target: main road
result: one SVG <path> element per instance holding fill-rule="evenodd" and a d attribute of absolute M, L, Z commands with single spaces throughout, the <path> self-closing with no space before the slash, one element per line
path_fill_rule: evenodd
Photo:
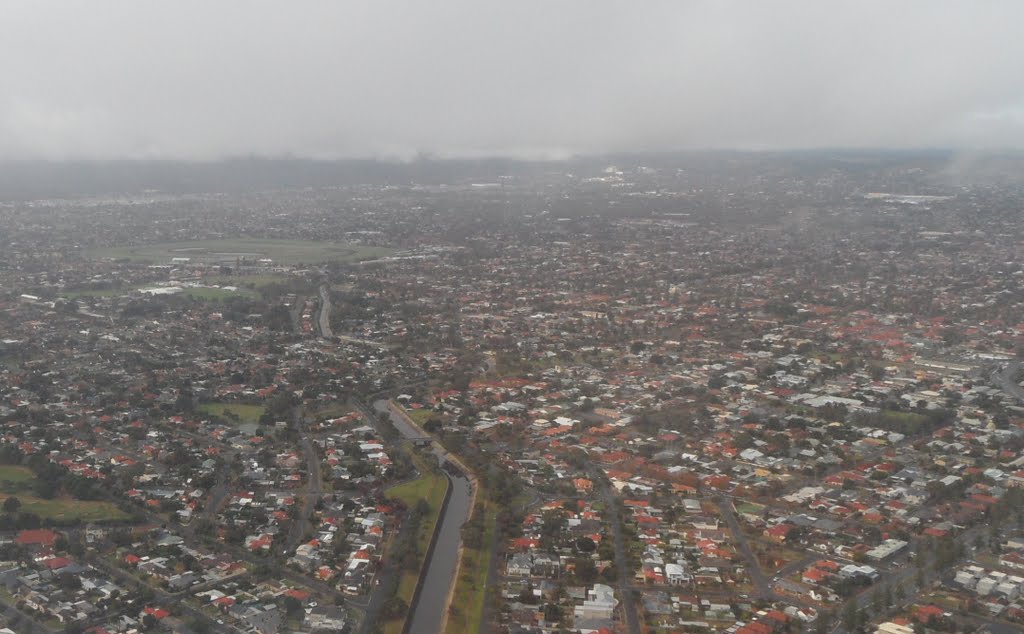
<path fill-rule="evenodd" d="M 640 623 L 636 608 L 635 593 L 629 583 L 631 577 L 617 500 L 603 472 L 591 463 L 590 468 L 590 475 L 600 489 L 602 499 L 609 514 L 616 560 L 616 569 L 618 573 L 618 587 L 622 602 L 624 621 L 629 634 L 641 634 Z"/>

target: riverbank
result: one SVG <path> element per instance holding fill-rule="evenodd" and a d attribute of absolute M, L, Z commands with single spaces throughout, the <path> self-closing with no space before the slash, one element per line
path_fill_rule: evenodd
<path fill-rule="evenodd" d="M 462 548 L 461 531 L 475 505 L 478 486 L 465 464 L 455 456 L 449 454 L 427 434 L 393 402 L 378 399 L 373 405 L 376 411 L 388 414 L 392 423 L 404 437 L 415 442 L 428 442 L 432 453 L 440 464 L 450 463 L 445 475 L 449 482 L 449 492 L 438 521 L 422 574 L 418 581 L 403 632 L 430 633 L 443 632 L 445 626 L 462 556 L 460 552 Z"/>
<path fill-rule="evenodd" d="M 468 547 L 463 543 L 459 551 L 458 570 L 449 592 L 448 601 L 450 608 L 446 617 L 443 631 L 449 634 L 476 633 L 480 630 L 487 594 L 489 573 L 495 550 L 497 508 L 487 497 L 486 492 L 478 485 L 473 497 L 473 516 L 479 516 L 483 528 L 479 544 L 474 547 Z"/>
<path fill-rule="evenodd" d="M 450 634 L 476 633 L 479 629 L 483 614 L 490 566 L 494 551 L 495 529 L 497 510 L 485 494 L 481 495 L 482 486 L 475 473 L 455 454 L 450 453 L 437 442 L 432 440 L 436 452 L 442 452 L 446 460 L 462 472 L 470 485 L 469 512 L 466 522 L 477 520 L 481 522 L 481 534 L 479 543 L 473 547 L 467 547 L 460 536 L 454 570 L 450 580 L 444 604 L 446 608 L 444 612 L 440 631 Z M 393 415 L 398 416 L 417 433 L 426 434 L 417 422 L 399 405 L 390 400 L 388 406 Z"/>
<path fill-rule="evenodd" d="M 384 633 L 391 634 L 406 631 L 405 625 L 413 611 L 421 580 L 427 567 L 440 522 L 438 521 L 444 513 L 451 487 L 450 482 L 443 473 L 429 472 L 416 480 L 398 486 L 386 492 L 387 498 L 399 500 L 411 511 L 420 500 L 425 500 L 430 508 L 426 516 L 420 519 L 420 523 L 411 539 L 417 553 L 422 553 L 419 566 L 414 570 L 401 570 L 395 595 L 409 608 L 403 617 L 389 621 L 384 628 Z M 393 551 L 389 556 L 397 556 Z"/>

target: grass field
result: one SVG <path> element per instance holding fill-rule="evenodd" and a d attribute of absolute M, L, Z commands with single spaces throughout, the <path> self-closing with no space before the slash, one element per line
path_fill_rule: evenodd
<path fill-rule="evenodd" d="M 16 495 L 22 503 L 19 511 L 33 513 L 43 519 L 92 521 L 109 520 L 113 521 L 126 519 L 130 517 L 112 503 L 103 501 L 85 501 L 68 498 L 43 499 L 22 495 Z"/>
<path fill-rule="evenodd" d="M 208 287 L 192 287 L 184 286 L 179 295 L 192 297 L 196 299 L 210 301 L 219 301 L 231 297 L 258 297 L 258 293 L 252 289 L 239 287 L 234 290 Z M 97 290 L 93 289 L 64 291 L 60 296 L 70 299 L 93 297 L 114 297 L 127 295 L 142 288 L 149 288 L 153 285 L 144 285 L 121 288 Z M 222 283 L 226 286 L 233 286 L 229 283 Z M 212 282 L 208 283 L 217 284 Z"/>
<path fill-rule="evenodd" d="M 493 503 L 486 499 L 486 491 L 482 488 L 478 492 L 475 513 L 483 513 L 484 529 L 480 548 L 464 548 L 459 574 L 452 599 L 454 610 L 450 612 L 445 632 L 449 634 L 458 634 L 464 632 L 478 632 L 483 615 L 487 592 L 487 581 L 492 555 L 495 549 L 497 508 Z"/>
<path fill-rule="evenodd" d="M 304 412 L 304 415 L 312 417 L 318 420 L 332 419 L 341 417 L 352 412 L 353 408 L 345 403 L 337 403 L 318 408 L 312 408 Z"/>
<path fill-rule="evenodd" d="M 239 288 L 232 290 L 221 288 L 197 287 L 185 287 L 181 294 L 201 300 L 212 301 L 220 301 L 232 297 L 257 297 L 257 293 L 249 289 Z"/>
<path fill-rule="evenodd" d="M 274 284 L 286 284 L 299 278 L 282 275 L 218 275 L 203 277 L 203 283 L 212 285 L 225 286 L 235 286 L 241 288 L 250 288 L 257 289 Z"/>
<path fill-rule="evenodd" d="M 154 262 L 169 263 L 172 257 L 187 257 L 194 261 L 222 262 L 229 265 L 239 258 L 255 259 L 270 258 L 275 264 L 296 265 L 301 263 L 312 264 L 326 262 L 353 262 L 385 256 L 393 252 L 392 249 L 299 240 L 282 240 L 241 238 L 235 239 L 191 241 L 128 247 L 117 247 L 94 250 L 90 252 L 93 257 L 124 259 L 139 262 Z"/>
<path fill-rule="evenodd" d="M 736 512 L 741 514 L 756 515 L 754 516 L 761 515 L 764 511 L 765 507 L 766 506 L 750 502 L 742 503 L 736 506 Z"/>
<path fill-rule="evenodd" d="M 35 479 L 31 470 L 26 467 L 9 465 L 0 465 L 0 486 L 21 486 Z"/>
<path fill-rule="evenodd" d="M 441 473 L 429 473 L 419 478 L 393 487 L 386 491 L 387 497 L 399 500 L 411 508 L 421 499 L 427 500 L 431 507 L 432 514 L 436 515 L 440 508 L 447 486 L 446 478 Z"/>
<path fill-rule="evenodd" d="M 435 414 L 432 410 L 426 409 L 405 409 L 406 414 L 415 422 L 421 426 Z"/>
<path fill-rule="evenodd" d="M 414 460 L 423 475 L 415 480 L 392 487 L 386 491 L 387 497 L 401 501 L 410 509 L 421 499 L 426 500 L 430 507 L 430 512 L 424 517 L 419 526 L 416 538 L 418 552 L 426 554 L 437 522 L 447 489 L 447 478 L 435 468 L 431 468 L 413 451 Z M 418 571 L 404 571 L 398 585 L 397 596 L 404 600 L 410 606 L 419 576 Z M 386 634 L 399 634 L 404 626 L 404 619 L 394 619 L 385 623 L 383 630 Z M 420 567 L 425 563 L 421 561 Z"/>
<path fill-rule="evenodd" d="M 230 419 L 232 414 L 238 417 L 240 423 L 257 423 L 264 412 L 264 407 L 257 405 L 234 403 L 212 402 L 199 405 L 198 409 L 210 415 L 215 415 L 223 418 Z M 229 415 L 224 414 L 229 411 Z"/>
<path fill-rule="evenodd" d="M 75 299 L 89 297 L 114 297 L 128 294 L 133 288 L 120 288 L 118 289 L 89 289 L 66 291 L 61 293 L 60 296 L 68 299 Z"/>
<path fill-rule="evenodd" d="M 111 503 L 103 501 L 90 501 L 76 500 L 68 497 L 49 499 L 38 498 L 30 493 L 35 477 L 31 470 L 23 466 L 0 465 L 0 490 L 3 494 L 1 502 L 11 496 L 17 497 L 21 504 L 19 511 L 36 514 L 42 519 L 61 520 L 79 519 L 83 521 L 112 520 L 127 519 L 127 515 Z"/>

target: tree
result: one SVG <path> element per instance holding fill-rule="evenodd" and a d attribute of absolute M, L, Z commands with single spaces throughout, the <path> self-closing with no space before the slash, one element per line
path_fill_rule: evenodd
<path fill-rule="evenodd" d="M 383 616 L 387 619 L 395 619 L 403 617 L 408 610 L 408 606 L 404 600 L 401 597 L 393 596 L 386 601 L 381 608 Z"/>
<path fill-rule="evenodd" d="M 76 590 L 82 587 L 81 579 L 76 575 L 66 572 L 60 574 L 57 579 L 59 587 L 64 590 Z"/>
<path fill-rule="evenodd" d="M 562 610 L 559 605 L 553 603 L 549 603 L 544 605 L 544 620 L 549 623 L 556 623 L 562 621 Z"/>
<path fill-rule="evenodd" d="M 518 598 L 521 603 L 528 605 L 532 605 L 536 603 L 537 599 L 534 593 L 532 583 L 528 583 L 521 591 Z"/>
<path fill-rule="evenodd" d="M 40 498 L 51 499 L 56 496 L 58 489 L 58 483 L 53 479 L 38 477 L 34 485 L 33 485 L 35 494 Z"/>
<path fill-rule="evenodd" d="M 596 581 L 597 575 L 596 567 L 593 561 L 587 557 L 576 557 L 574 568 L 576 578 L 584 585 L 590 585 Z"/>
<path fill-rule="evenodd" d="M 831 631 L 833 615 L 830 611 L 820 611 L 815 630 L 816 634 L 826 634 Z"/>
<path fill-rule="evenodd" d="M 22 504 L 18 498 L 14 496 L 10 496 L 5 500 L 3 504 L 3 508 L 4 512 L 9 513 L 14 513 L 18 511 Z"/>
<path fill-rule="evenodd" d="M 854 601 L 850 601 L 843 611 L 841 617 L 841 621 L 844 628 L 848 630 L 852 630 L 856 628 L 858 623 L 858 619 L 857 608 Z"/>
<path fill-rule="evenodd" d="M 283 606 L 286 612 L 289 616 L 293 616 L 303 612 L 303 605 L 298 599 L 292 596 L 285 596 L 283 600 Z"/>

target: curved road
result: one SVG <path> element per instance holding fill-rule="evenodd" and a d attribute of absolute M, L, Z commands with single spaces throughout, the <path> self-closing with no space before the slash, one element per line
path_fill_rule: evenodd
<path fill-rule="evenodd" d="M 321 337 L 329 339 L 333 336 L 330 324 L 330 316 L 332 305 L 331 306 L 330 294 L 326 284 L 322 284 L 319 288 L 319 294 L 321 302 L 321 306 L 319 314 L 318 325 L 320 331 Z"/>
<path fill-rule="evenodd" d="M 1008 363 L 1002 371 L 994 373 L 993 377 L 999 384 L 1001 389 L 1008 394 L 1014 397 L 1019 401 L 1021 405 L 1024 405 L 1024 389 L 1013 380 L 1016 374 L 1024 365 L 1024 361 L 1017 360 Z"/>
<path fill-rule="evenodd" d="M 334 335 L 330 325 L 330 315 L 332 307 L 329 290 L 326 284 L 319 286 L 320 305 L 320 309 L 317 323 L 321 338 L 328 339 L 335 339 L 342 342 L 369 346 L 384 350 L 388 349 L 387 345 L 381 342 L 342 335 Z"/>

